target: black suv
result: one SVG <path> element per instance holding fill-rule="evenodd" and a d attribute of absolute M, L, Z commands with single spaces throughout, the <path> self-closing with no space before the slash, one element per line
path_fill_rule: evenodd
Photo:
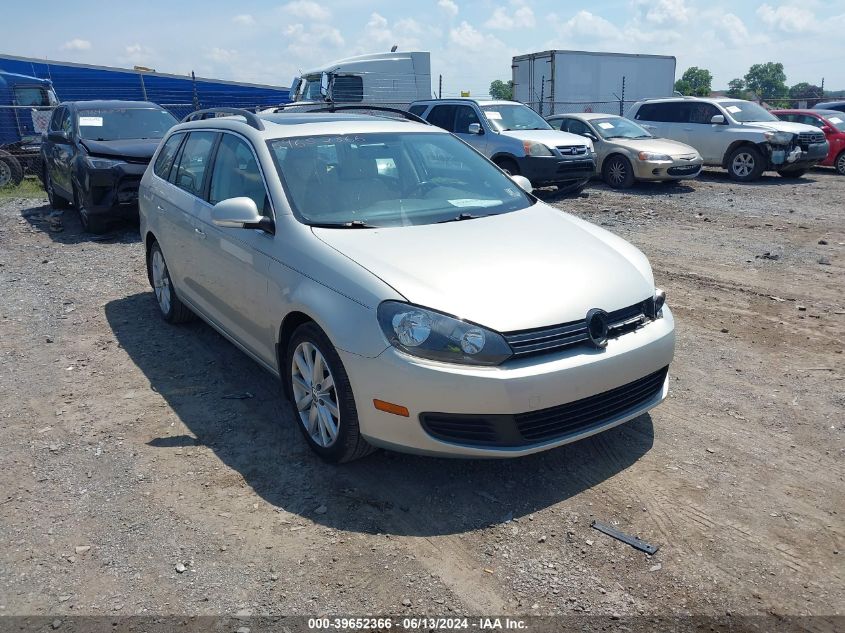
<path fill-rule="evenodd" d="M 134 101 L 79 101 L 60 104 L 54 112 L 41 144 L 41 162 L 44 185 L 53 208 L 64 208 L 72 203 L 78 211 L 84 230 L 93 233 L 103 233 L 113 218 L 137 213 L 137 199 L 139 182 L 160 140 L 177 121 L 169 112 L 154 103 Z"/>

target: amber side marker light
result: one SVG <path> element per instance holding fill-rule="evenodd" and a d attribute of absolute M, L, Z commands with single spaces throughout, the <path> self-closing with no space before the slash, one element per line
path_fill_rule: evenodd
<path fill-rule="evenodd" d="M 375 409 L 403 417 L 409 417 L 409 412 L 406 407 L 384 401 L 378 399 L 374 399 L 373 402 Z"/>

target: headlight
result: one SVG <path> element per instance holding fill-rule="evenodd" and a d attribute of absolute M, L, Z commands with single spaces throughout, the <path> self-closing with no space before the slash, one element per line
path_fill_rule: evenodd
<path fill-rule="evenodd" d="M 643 311 L 646 316 L 652 319 L 662 318 L 663 314 L 662 309 L 665 303 L 665 292 L 656 287 L 654 297 L 645 301 L 643 305 Z"/>
<path fill-rule="evenodd" d="M 523 145 L 526 155 L 533 156 L 552 156 L 553 154 L 549 148 L 543 144 L 530 141 L 523 141 Z"/>
<path fill-rule="evenodd" d="M 671 161 L 672 159 L 669 155 L 657 153 L 643 151 L 638 154 L 639 159 L 645 161 Z"/>
<path fill-rule="evenodd" d="M 86 159 L 87 164 L 94 169 L 108 169 L 124 163 L 125 161 L 87 156 Z"/>
<path fill-rule="evenodd" d="M 788 132 L 764 132 L 764 136 L 770 144 L 783 145 L 789 144 L 793 138 L 793 134 Z"/>
<path fill-rule="evenodd" d="M 411 355 L 446 362 L 488 366 L 500 364 L 512 355 L 511 349 L 500 334 L 477 325 L 431 310 L 396 301 L 385 301 L 379 305 L 377 313 L 380 326 L 391 345 Z"/>

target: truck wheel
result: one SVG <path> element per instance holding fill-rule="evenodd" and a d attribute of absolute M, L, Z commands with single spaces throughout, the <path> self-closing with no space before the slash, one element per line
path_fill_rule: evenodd
<path fill-rule="evenodd" d="M 357 411 L 350 382 L 341 360 L 334 347 L 324 332 L 312 321 L 298 327 L 288 344 L 284 375 L 291 398 L 290 403 L 293 416 L 310 447 L 324 460 L 331 463 L 348 462 L 365 456 L 375 450 L 360 434 Z"/>
<path fill-rule="evenodd" d="M 97 216 L 92 216 L 85 206 L 84 199 L 79 193 L 75 186 L 74 188 L 74 205 L 79 216 L 82 227 L 85 232 L 97 235 L 105 233 L 108 227 L 108 223 L 104 218 Z"/>
<path fill-rule="evenodd" d="M 60 210 L 68 208 L 70 206 L 69 201 L 62 197 L 56 193 L 53 184 L 52 179 L 45 165 L 43 172 L 44 185 L 50 206 L 55 210 Z"/>
<path fill-rule="evenodd" d="M 834 164 L 835 169 L 839 175 L 845 175 L 845 149 L 836 157 Z"/>
<path fill-rule="evenodd" d="M 602 176 L 604 180 L 611 188 L 622 189 L 630 188 L 634 184 L 635 180 L 632 166 L 630 162 L 626 157 L 619 155 L 615 155 L 606 160 L 602 169 Z"/>
<path fill-rule="evenodd" d="M 731 179 L 742 182 L 748 182 L 758 180 L 765 168 L 764 159 L 759 150 L 752 146 L 748 145 L 743 145 L 733 150 L 729 156 L 727 162 L 728 173 Z"/>
<path fill-rule="evenodd" d="M 18 160 L 10 154 L 4 151 L 0 151 L 0 189 L 7 187 L 13 187 L 18 185 L 23 179 L 23 170 Z"/>
<path fill-rule="evenodd" d="M 519 168 L 517 164 L 514 160 L 507 158 L 498 158 L 493 162 L 498 166 L 504 171 L 510 175 L 520 175 L 521 173 Z"/>
<path fill-rule="evenodd" d="M 781 177 L 792 179 L 796 179 L 801 177 L 808 171 L 805 169 L 796 169 L 790 170 L 779 170 L 778 173 Z"/>

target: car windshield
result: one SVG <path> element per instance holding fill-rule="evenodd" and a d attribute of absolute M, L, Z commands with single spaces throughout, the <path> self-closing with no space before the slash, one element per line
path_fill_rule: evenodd
<path fill-rule="evenodd" d="M 87 109 L 79 111 L 79 134 L 82 139 L 101 141 L 136 139 L 161 139 L 171 127 L 177 124 L 175 117 L 165 110 L 153 108 L 128 108 L 110 109 Z"/>
<path fill-rule="evenodd" d="M 469 219 L 515 211 L 529 207 L 534 201 L 517 184 L 471 148 L 450 134 L 418 132 L 311 136 L 269 140 L 268 144 L 295 215 L 306 224 L 344 228 L 387 227 L 428 224 Z"/>
<path fill-rule="evenodd" d="M 609 118 L 593 119 L 591 122 L 599 134 L 605 139 L 624 138 L 632 139 L 651 138 L 652 136 L 649 132 L 637 124 L 625 118 L 619 117 L 607 117 Z"/>
<path fill-rule="evenodd" d="M 735 120 L 739 122 L 754 122 L 777 121 L 777 118 L 764 108 L 755 103 L 747 101 L 728 101 L 720 104 L 731 116 Z"/>
<path fill-rule="evenodd" d="M 520 130 L 547 130 L 552 128 L 546 121 L 530 108 L 522 104 L 499 104 L 483 106 L 481 108 L 492 127 L 499 131 Z"/>
<path fill-rule="evenodd" d="M 827 122 L 835 127 L 839 132 L 845 132 L 845 113 L 834 111 L 820 111 L 821 116 L 823 116 Z"/>
<path fill-rule="evenodd" d="M 300 95 L 297 100 L 304 101 L 320 101 L 323 97 L 321 91 L 321 75 L 311 75 L 303 78 L 303 85 L 300 86 Z"/>

